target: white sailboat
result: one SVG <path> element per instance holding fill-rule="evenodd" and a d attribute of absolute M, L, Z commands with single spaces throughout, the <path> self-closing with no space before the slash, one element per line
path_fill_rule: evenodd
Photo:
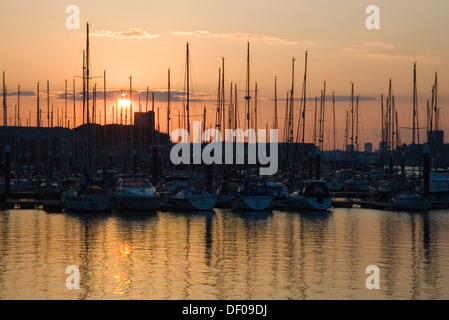
<path fill-rule="evenodd" d="M 118 209 L 124 211 L 130 210 L 135 211 L 148 211 L 160 209 L 160 202 L 156 194 L 156 190 L 146 176 L 142 174 L 128 174 L 120 177 L 116 187 L 112 193 L 112 199 L 115 203 Z"/>
<path fill-rule="evenodd" d="M 401 210 L 416 211 L 420 211 L 427 210 L 431 209 L 431 201 L 425 198 L 421 195 L 415 191 L 400 191 L 393 199 L 392 201 L 394 209 Z"/>
<path fill-rule="evenodd" d="M 208 211 L 213 209 L 217 201 L 216 197 L 206 191 L 192 187 L 185 189 L 180 191 L 174 195 L 170 197 L 170 202 L 174 204 L 177 209 L 182 210 Z"/>
<path fill-rule="evenodd" d="M 252 211 L 263 211 L 272 209 L 273 205 L 273 199 L 268 189 L 267 184 L 264 180 L 260 179 L 251 179 L 246 181 L 242 189 L 234 194 L 231 201 L 232 208 L 235 210 Z"/>
<path fill-rule="evenodd" d="M 103 188 L 101 184 L 92 181 L 87 183 L 76 186 L 63 193 L 62 197 L 64 202 L 64 206 L 66 210 L 70 211 L 79 212 L 102 212 L 111 210 L 111 206 L 110 195 L 108 191 Z"/>
<path fill-rule="evenodd" d="M 300 190 L 294 192 L 287 197 L 287 203 L 289 203 L 296 209 L 304 210 L 323 211 L 327 210 L 331 207 L 332 203 L 332 195 L 329 190 L 327 183 L 323 180 L 306 180 Z"/>

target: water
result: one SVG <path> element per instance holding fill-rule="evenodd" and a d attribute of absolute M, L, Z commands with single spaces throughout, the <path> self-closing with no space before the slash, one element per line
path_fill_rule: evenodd
<path fill-rule="evenodd" d="M 181 214 L 177 213 L 91 214 L 49 214 L 39 210 L 22 210 L 0 211 L 0 299 L 196 299 L 215 300 L 234 299 L 238 300 L 257 299 L 267 300 L 308 299 L 449 299 L 449 211 L 435 211 L 424 214 L 355 209 L 334 209 L 328 213 L 301 213 L 276 211 L 264 213 L 236 214 L 230 210 L 216 209 L 210 213 Z M 380 268 L 380 290 L 367 290 L 365 283 L 367 278 L 366 267 L 375 264 Z M 66 268 L 71 265 L 78 266 L 80 271 L 80 290 L 66 289 Z"/>

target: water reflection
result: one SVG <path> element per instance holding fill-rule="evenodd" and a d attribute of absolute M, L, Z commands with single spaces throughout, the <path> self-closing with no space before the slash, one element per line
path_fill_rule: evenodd
<path fill-rule="evenodd" d="M 449 211 L 439 211 L 423 214 L 354 209 L 336 209 L 331 212 L 237 212 L 221 209 L 210 212 L 187 213 L 163 212 L 116 213 L 102 214 L 71 213 L 55 215 L 38 210 L 0 212 L 0 299 L 263 299 L 449 299 L 449 237 L 446 231 L 449 226 Z M 366 267 L 375 264 L 381 268 L 381 291 L 366 290 Z M 65 289 L 65 268 L 70 265 L 80 266 L 80 290 L 73 291 Z"/>

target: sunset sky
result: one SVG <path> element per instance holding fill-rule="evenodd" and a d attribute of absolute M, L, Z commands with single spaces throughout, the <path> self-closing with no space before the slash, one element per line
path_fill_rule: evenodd
<path fill-rule="evenodd" d="M 259 112 L 259 127 L 272 126 L 274 114 L 274 77 L 278 78 L 278 97 L 284 100 L 291 85 L 292 58 L 296 57 L 295 72 L 295 96 L 299 97 L 303 84 L 305 50 L 309 52 L 307 97 L 319 96 L 325 80 L 328 92 L 343 97 L 337 104 L 337 146 L 342 149 L 345 118 L 352 81 L 355 86 L 355 94 L 372 100 L 360 103 L 361 143 L 370 142 L 377 144 L 380 138 L 380 95 L 388 93 L 388 82 L 391 77 L 401 127 L 411 127 L 412 121 L 413 62 L 417 60 L 420 127 L 425 125 L 425 104 L 430 97 L 435 72 L 438 72 L 441 127 L 448 128 L 449 39 L 447 35 L 449 28 L 449 2 L 445 0 L 386 0 L 364 1 L 349 0 L 213 1 L 207 0 L 177 1 L 173 0 L 87 1 L 82 0 L 68 1 L 51 0 L 31 1 L 2 0 L 0 6 L 0 69 L 5 71 L 8 90 L 8 117 L 14 117 L 14 107 L 17 103 L 17 86 L 21 85 L 21 124 L 25 125 L 32 109 L 31 125 L 36 125 L 36 85 L 40 83 L 41 107 L 46 110 L 46 82 L 50 80 L 51 102 L 55 109 L 64 107 L 64 83 L 67 78 L 69 94 L 74 76 L 82 76 L 82 51 L 85 45 L 85 23 L 91 23 L 91 76 L 100 78 L 106 69 L 108 91 L 129 90 L 129 75 L 133 76 L 133 90 L 140 91 L 165 92 L 167 88 L 167 70 L 171 68 L 171 85 L 173 90 L 183 90 L 186 42 L 190 43 L 192 69 L 193 97 L 198 100 L 193 105 L 192 115 L 201 114 L 204 105 L 208 111 L 208 122 L 214 125 L 219 67 L 224 56 L 226 89 L 229 93 L 231 82 L 237 83 L 239 90 L 239 108 L 244 108 L 246 47 L 249 40 L 251 48 L 251 83 L 258 82 Z M 66 29 L 66 8 L 70 5 L 79 6 L 81 27 L 78 31 Z M 368 5 L 377 5 L 380 9 L 380 30 L 368 30 L 365 25 L 368 15 L 365 10 Z M 166 130 L 166 96 L 156 95 L 156 107 L 160 108 L 161 130 Z M 331 112 L 326 112 L 326 135 L 325 150 L 330 148 L 330 137 Z M 103 79 L 95 78 L 99 92 L 98 106 L 103 110 Z M 411 130 L 401 129 L 401 141 L 411 143 Z M 115 98 L 110 95 L 107 104 L 107 118 L 109 122 Z M 306 141 L 311 142 L 312 123 L 308 120 Z M 284 117 L 285 100 L 279 102 L 279 119 Z M 307 103 L 307 117 L 312 119 L 314 104 Z M 133 94 L 134 111 L 138 111 L 138 96 Z M 81 88 L 81 79 L 77 78 L 77 93 Z M 70 103 L 68 119 L 72 119 L 72 104 Z M 173 103 L 175 109 L 183 106 L 179 103 Z M 173 116 L 173 126 L 179 121 Z M 141 104 L 145 105 L 143 92 Z M 77 102 L 77 110 L 82 106 Z"/>

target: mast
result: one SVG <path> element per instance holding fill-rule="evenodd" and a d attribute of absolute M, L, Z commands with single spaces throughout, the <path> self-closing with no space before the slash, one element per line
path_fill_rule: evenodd
<path fill-rule="evenodd" d="M 3 120 L 4 124 L 3 124 L 6 129 L 7 126 L 7 92 L 6 79 L 6 75 L 4 70 L 3 72 Z M 5 136 L 6 138 L 6 135 Z"/>
<path fill-rule="evenodd" d="M 190 132 L 190 106 L 190 75 L 189 56 L 189 43 L 187 43 L 186 62 L 186 67 L 187 95 L 187 102 L 186 106 L 187 118 L 187 132 L 191 133 Z"/>
<path fill-rule="evenodd" d="M 217 111 L 216 115 L 215 124 L 216 128 L 221 132 L 221 90 L 221 68 L 219 68 L 219 75 L 217 89 Z"/>
<path fill-rule="evenodd" d="M 333 149 L 335 152 L 336 148 L 336 127 L 335 110 L 335 99 L 334 90 L 332 94 L 333 108 L 333 113 L 332 111 L 333 117 Z"/>
<path fill-rule="evenodd" d="M 86 68 L 85 64 L 86 64 L 85 50 L 83 50 L 83 109 L 82 122 L 83 126 L 86 122 Z"/>
<path fill-rule="evenodd" d="M 40 93 L 39 82 L 37 82 L 37 131 L 38 135 L 37 144 L 37 156 L 36 154 L 37 162 L 37 167 L 36 165 L 38 175 L 40 175 L 40 171 L 41 151 L 40 142 L 41 144 L 40 124 L 41 120 L 40 119 Z M 31 123 L 31 118 L 30 121 Z"/>
<path fill-rule="evenodd" d="M 256 135 L 257 135 L 258 128 L 257 119 L 258 118 L 257 115 L 258 97 L 258 86 L 256 81 L 255 86 L 255 94 L 254 111 L 255 111 L 254 118 L 254 124 Z M 256 147 L 257 149 L 257 144 Z"/>
<path fill-rule="evenodd" d="M 20 126 L 21 126 L 20 115 L 20 90 L 21 86 L 19 85 L 18 85 L 18 93 L 17 110 L 17 125 Z"/>
<path fill-rule="evenodd" d="M 75 78 L 73 78 L 73 127 L 76 128 L 76 97 L 75 82 Z"/>
<path fill-rule="evenodd" d="M 414 63 L 413 83 L 413 122 L 412 129 L 413 131 L 412 136 L 413 134 L 412 142 L 413 146 L 416 142 L 416 138 L 417 120 L 417 96 L 416 71 L 416 60 Z M 418 144 L 419 142 L 419 135 L 418 137 Z"/>
<path fill-rule="evenodd" d="M 132 97 L 133 90 L 132 83 L 132 77 L 131 74 L 129 78 L 130 82 L 130 90 L 129 88 L 130 94 L 130 125 L 133 125 L 133 114 Z"/>
<path fill-rule="evenodd" d="M 170 92 L 171 88 L 170 79 L 170 69 L 168 69 L 168 86 L 167 103 L 167 134 L 170 135 Z M 170 141 L 170 138 L 167 140 Z"/>
<path fill-rule="evenodd" d="M 326 89 L 326 82 L 324 82 L 323 90 L 321 92 L 320 108 L 319 123 L 319 146 L 320 150 L 323 150 L 324 132 L 324 119 L 325 109 Z"/>
<path fill-rule="evenodd" d="M 315 97 L 315 101 L 314 116 L 313 136 L 313 143 L 316 147 L 317 139 L 317 97 Z"/>
<path fill-rule="evenodd" d="M 221 87 L 221 103 L 222 121 L 221 120 L 222 128 L 222 137 L 226 136 L 225 135 L 226 125 L 226 121 L 225 102 L 225 65 L 224 63 L 225 59 L 226 58 L 222 57 L 222 73 L 221 82 L 222 80 Z"/>
<path fill-rule="evenodd" d="M 305 117 L 306 105 L 307 81 L 307 71 L 308 55 L 308 51 L 306 51 L 305 54 L 305 67 L 303 84 L 302 111 L 301 118 L 302 116 L 302 143 L 304 146 L 305 138 Z M 304 148 L 301 149 L 304 150 Z"/>
<path fill-rule="evenodd" d="M 107 99 L 106 84 L 106 72 L 104 69 L 104 123 L 105 127 L 107 123 L 107 117 L 106 119 L 107 111 L 106 113 L 107 106 L 106 108 L 107 102 L 106 103 Z"/>
<path fill-rule="evenodd" d="M 432 97 L 430 109 L 430 118 L 434 124 L 433 128 L 431 125 L 430 130 L 432 132 L 435 127 L 435 131 L 439 131 L 439 119 L 438 98 L 438 84 L 437 86 L 438 81 L 437 77 L 437 73 L 435 73 L 435 78 L 434 83 L 432 86 Z"/>
<path fill-rule="evenodd" d="M 67 79 L 65 79 L 65 105 L 64 118 L 64 122 L 63 127 L 67 127 L 67 106 L 68 102 L 67 83 Z"/>
<path fill-rule="evenodd" d="M 39 82 L 37 82 L 37 128 L 40 128 L 40 95 Z"/>
<path fill-rule="evenodd" d="M 228 111 L 228 128 L 231 129 L 232 129 L 232 122 L 234 109 L 233 102 L 233 84 L 231 81 L 230 86 L 230 99 Z"/>
<path fill-rule="evenodd" d="M 236 130 L 238 125 L 238 101 L 237 88 L 237 84 L 235 84 L 234 97 L 234 130 Z M 237 140 L 237 137 L 236 138 Z"/>
<path fill-rule="evenodd" d="M 351 82 L 351 100 L 350 104 L 351 120 L 351 135 L 350 137 L 351 145 L 354 146 L 354 84 L 355 83 Z"/>
<path fill-rule="evenodd" d="M 247 129 L 251 128 L 250 127 L 250 98 L 251 100 L 250 91 L 250 46 L 248 41 L 247 46 L 247 65 L 246 84 L 246 95 L 244 98 L 246 102 L 246 111 Z"/>
<path fill-rule="evenodd" d="M 292 57 L 292 80 L 290 98 L 290 103 L 289 122 L 290 127 L 289 136 L 289 142 L 293 143 L 294 129 L 294 88 L 295 68 L 295 63 L 296 59 Z"/>
<path fill-rule="evenodd" d="M 89 92 L 90 86 L 89 88 L 90 72 L 90 54 L 89 49 L 90 51 L 89 34 L 89 23 L 87 23 L 87 33 L 86 52 L 86 103 L 87 119 L 87 123 L 89 126 L 90 122 L 90 118 L 89 99 Z"/>
<path fill-rule="evenodd" d="M 90 51 L 89 34 L 89 23 L 86 23 L 87 29 L 86 51 L 86 79 L 85 77 L 86 83 L 86 110 L 87 132 L 87 165 L 86 170 L 89 170 L 91 162 L 90 155 L 90 119 L 89 114 L 90 116 L 89 103 L 89 90 L 90 68 L 90 63 L 89 59 L 90 55 L 89 49 Z"/>
<path fill-rule="evenodd" d="M 47 80 L 47 127 L 50 128 L 50 104 L 49 87 L 49 80 Z"/>
<path fill-rule="evenodd" d="M 385 143 L 385 131 L 384 112 L 384 98 L 382 93 L 381 96 L 381 143 L 381 150 L 382 166 L 383 164 L 384 155 Z"/>
<path fill-rule="evenodd" d="M 355 142 L 355 146 L 357 153 L 359 150 L 359 142 L 358 138 L 359 132 L 359 95 L 357 95 L 356 102 L 356 131 Z"/>
<path fill-rule="evenodd" d="M 274 129 L 277 130 L 278 128 L 278 114 L 277 97 L 277 78 L 275 75 L 275 93 L 274 91 L 275 98 L 275 102 L 274 119 Z"/>

